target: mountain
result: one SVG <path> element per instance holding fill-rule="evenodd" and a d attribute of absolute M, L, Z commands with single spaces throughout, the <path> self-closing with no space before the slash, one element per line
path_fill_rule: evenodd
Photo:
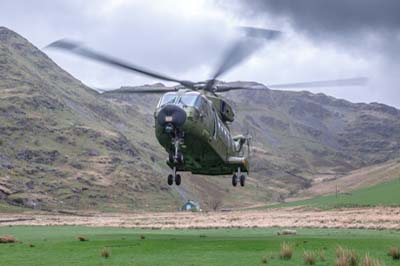
<path fill-rule="evenodd" d="M 230 177 L 212 177 L 183 174 L 183 184 L 179 187 L 166 186 L 166 177 L 169 171 L 165 163 L 166 155 L 154 136 L 154 107 L 159 99 L 155 96 L 139 95 L 100 94 L 86 86 L 56 65 L 48 56 L 13 31 L 0 26 L 0 209 L 6 210 L 10 205 L 45 210 L 99 210 L 103 211 L 158 210 L 175 210 L 187 199 L 199 200 L 204 209 L 227 207 L 237 207 L 279 200 L 311 186 L 322 175 L 335 177 L 359 168 L 387 161 L 399 156 L 400 112 L 395 108 L 377 103 L 367 104 L 356 104 L 324 95 L 305 92 L 276 91 L 272 90 L 231 92 L 225 95 L 236 110 L 237 119 L 232 125 L 233 134 L 249 131 L 253 135 L 252 164 L 253 171 L 245 188 L 231 188 Z M 147 85 L 147 87 L 159 87 L 163 84 Z"/>
<path fill-rule="evenodd" d="M 160 195 L 148 201 L 154 206 L 175 206 L 174 202 L 177 198 L 159 177 L 161 169 L 154 161 L 160 159 L 158 146 L 150 136 L 152 131 L 152 124 L 140 110 L 126 106 L 117 106 L 104 99 L 95 91 L 87 87 L 60 68 L 42 52 L 20 36 L 5 28 L 0 28 L 0 197 L 9 204 L 46 209 L 94 208 L 98 209 L 145 208 L 148 194 Z"/>
<path fill-rule="evenodd" d="M 258 148 L 256 151 L 269 153 L 277 164 L 295 174 L 309 176 L 324 172 L 340 173 L 370 165 L 384 162 L 400 156 L 400 111 L 393 107 L 377 103 L 353 103 L 321 94 L 315 94 L 305 91 L 300 92 L 267 90 L 261 91 L 246 91 L 227 95 L 229 99 L 235 99 L 235 105 L 239 110 L 239 125 L 250 127 Z M 252 104 L 248 105 L 248 100 L 252 98 Z M 271 161 L 271 157 L 267 159 Z"/>

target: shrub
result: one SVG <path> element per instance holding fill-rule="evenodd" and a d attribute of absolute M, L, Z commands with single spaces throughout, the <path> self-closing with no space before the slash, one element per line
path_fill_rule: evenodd
<path fill-rule="evenodd" d="M 324 250 L 321 250 L 319 253 L 319 257 L 321 261 L 326 261 L 326 256 Z"/>
<path fill-rule="evenodd" d="M 337 246 L 336 249 L 336 258 L 343 257 L 345 257 L 345 249 L 340 246 Z"/>
<path fill-rule="evenodd" d="M 261 260 L 261 263 L 266 264 L 268 263 L 268 257 L 267 256 L 263 256 Z"/>
<path fill-rule="evenodd" d="M 357 266 L 359 262 L 359 259 L 357 253 L 353 250 L 349 250 L 348 252 L 348 256 L 349 266 Z"/>
<path fill-rule="evenodd" d="M 400 251 L 398 247 L 391 246 L 393 247 L 390 247 L 388 254 L 390 256 L 391 256 L 393 260 L 399 260 L 400 258 Z"/>
<path fill-rule="evenodd" d="M 83 236 L 77 236 L 76 239 L 83 242 L 86 241 L 90 240 L 89 239 Z"/>
<path fill-rule="evenodd" d="M 102 256 L 100 257 L 107 258 L 111 256 L 111 250 L 109 248 L 105 247 L 101 250 L 100 255 Z"/>
<path fill-rule="evenodd" d="M 363 259 L 362 264 L 364 266 L 372 266 L 372 260 L 371 258 L 367 253 Z"/>
<path fill-rule="evenodd" d="M 380 261 L 373 259 L 372 259 L 367 253 L 363 259 L 362 264 L 362 266 L 381 266 L 382 264 L 381 265 Z"/>
<path fill-rule="evenodd" d="M 14 237 L 15 236 L 6 235 L 4 236 L 0 236 L 0 243 L 15 243 L 19 241 Z"/>
<path fill-rule="evenodd" d="M 280 258 L 283 259 L 287 260 L 291 259 L 291 258 L 293 254 L 293 247 L 289 244 L 285 242 L 283 242 L 281 246 L 280 253 Z"/>
<path fill-rule="evenodd" d="M 316 256 L 314 252 L 312 251 L 304 251 L 303 257 L 304 261 L 305 264 L 308 265 L 315 265 L 316 261 Z"/>
<path fill-rule="evenodd" d="M 349 266 L 348 262 L 346 257 L 342 256 L 336 258 L 335 266 Z"/>
<path fill-rule="evenodd" d="M 355 250 L 351 250 L 343 248 L 340 246 L 339 245 L 336 249 L 336 266 L 357 266 L 359 262 L 359 260 L 357 252 Z"/>

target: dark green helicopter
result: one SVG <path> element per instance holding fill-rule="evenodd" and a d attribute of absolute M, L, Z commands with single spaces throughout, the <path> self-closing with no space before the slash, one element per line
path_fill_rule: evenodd
<path fill-rule="evenodd" d="M 245 59 L 261 46 L 260 40 L 271 40 L 279 37 L 282 33 L 278 31 L 246 27 L 241 28 L 246 34 L 246 38 L 240 39 L 231 46 L 211 78 L 204 82 L 194 82 L 176 79 L 123 61 L 100 53 L 84 47 L 78 43 L 66 40 L 58 40 L 47 47 L 61 49 L 87 58 L 113 66 L 162 80 L 180 84 L 173 88 L 147 89 L 134 89 L 127 87 L 104 92 L 105 93 L 150 93 L 163 94 L 158 103 L 154 112 L 155 124 L 155 133 L 159 142 L 169 154 L 167 161 L 168 166 L 172 169 L 172 173 L 168 175 L 167 183 L 181 185 L 181 177 L 177 172 L 190 172 L 194 174 L 213 175 L 225 175 L 232 174 L 232 185 L 236 187 L 238 183 L 244 187 L 246 178 L 244 174 L 250 172 L 250 142 L 251 138 L 249 134 L 233 136 L 228 125 L 234 121 L 235 114 L 230 104 L 219 95 L 219 93 L 235 90 L 261 90 L 267 88 L 261 85 L 248 87 L 238 86 L 228 86 L 218 82 L 217 78 Z M 366 83 L 366 78 L 351 78 L 338 80 L 272 85 L 268 86 L 268 88 L 288 88 L 346 86 L 361 85 Z"/>

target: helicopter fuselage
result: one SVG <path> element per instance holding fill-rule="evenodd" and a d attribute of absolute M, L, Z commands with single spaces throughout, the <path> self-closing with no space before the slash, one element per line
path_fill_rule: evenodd
<path fill-rule="evenodd" d="M 183 172 L 188 171 L 194 174 L 215 175 L 225 175 L 238 171 L 239 167 L 241 172 L 248 172 L 248 159 L 244 154 L 242 147 L 244 141 L 243 136 L 235 137 L 231 135 L 229 127 L 222 121 L 221 114 L 216 109 L 215 103 L 208 98 L 205 94 L 197 92 L 184 90 L 179 90 L 181 91 L 164 94 L 161 98 L 154 113 L 155 121 L 156 136 L 159 142 L 169 154 L 169 158 L 166 163 L 172 168 Z"/>

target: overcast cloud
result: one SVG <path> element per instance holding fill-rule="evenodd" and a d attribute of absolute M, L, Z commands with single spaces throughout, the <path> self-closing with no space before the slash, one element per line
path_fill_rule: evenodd
<path fill-rule="evenodd" d="M 247 1 L 243 0 L 229 1 L 222 0 L 217 2 L 222 7 L 244 20 L 252 20 L 265 25 L 272 24 L 285 29 L 293 35 L 287 43 L 298 43 L 295 47 L 285 44 L 290 49 L 280 48 L 276 52 L 291 56 L 284 61 L 282 67 L 286 64 L 290 72 L 300 77 L 323 77 L 335 74 L 341 76 L 357 74 L 368 76 L 371 80 L 370 85 L 365 89 L 332 89 L 331 94 L 356 101 L 377 101 L 400 106 L 399 66 L 400 54 L 400 0 L 339 0 L 331 1 L 309 0 L 298 1 L 286 0 L 257 0 Z M 297 62 L 301 58 L 306 59 L 305 61 Z M 303 38 L 302 44 L 297 42 Z"/>
<path fill-rule="evenodd" d="M 55 40 L 66 37 L 82 41 L 95 49 L 178 78 L 195 80 L 203 80 L 207 78 L 225 49 L 235 36 L 234 27 L 240 25 L 256 26 L 283 30 L 286 36 L 279 41 L 270 43 L 244 63 L 224 76 L 223 80 L 244 80 L 257 81 L 266 84 L 344 78 L 355 76 L 368 76 L 372 80 L 367 88 L 330 88 L 322 91 L 327 94 L 357 102 L 381 102 L 400 107 L 399 78 L 400 40 L 400 0 L 339 0 L 331 1 L 309 0 L 300 1 L 278 0 L 229 1 L 225 0 L 167 0 L 163 1 L 115 0 L 68 1 L 52 0 L 25 1 L 19 0 L 2 0 L 0 4 L 0 25 L 5 26 L 21 34 L 40 48 Z M 49 55 L 62 67 L 90 86 L 110 88 L 116 88 L 122 85 L 135 85 L 159 81 L 103 66 L 76 57 L 48 51 Z"/>

